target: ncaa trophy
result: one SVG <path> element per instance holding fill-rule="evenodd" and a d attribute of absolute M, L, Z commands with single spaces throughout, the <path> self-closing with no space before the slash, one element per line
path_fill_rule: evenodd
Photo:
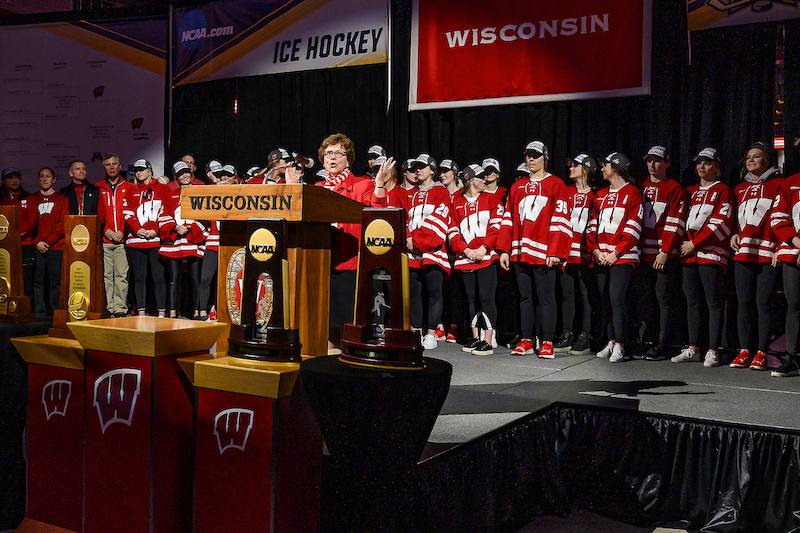
<path fill-rule="evenodd" d="M 20 207 L 13 205 L 0 205 L 0 322 L 16 323 L 33 321 L 35 316 L 31 313 L 30 300 L 24 293 L 22 266 L 21 239 L 19 231 L 19 217 Z"/>
<path fill-rule="evenodd" d="M 104 300 L 102 230 L 99 218 L 94 215 L 67 215 L 65 223 L 65 243 L 62 262 L 60 306 L 54 311 L 53 326 L 49 332 L 50 337 L 75 338 L 67 326 L 67 322 L 93 320 L 108 317 Z"/>
<path fill-rule="evenodd" d="M 361 247 L 359 253 L 354 319 L 354 323 L 345 325 L 342 337 L 343 354 L 339 358 L 345 362 L 369 366 L 388 367 L 399 369 L 424 369 L 423 352 L 419 332 L 411 331 L 410 316 L 410 294 L 408 256 L 405 252 L 406 233 L 405 214 L 404 209 L 388 208 L 364 208 L 363 213 Z"/>
<path fill-rule="evenodd" d="M 291 329 L 289 270 L 287 250 L 288 222 L 284 219 L 252 219 L 247 222 L 248 241 L 245 250 L 240 324 L 231 324 L 228 356 L 256 360 L 278 362 L 301 362 L 299 329 Z"/>

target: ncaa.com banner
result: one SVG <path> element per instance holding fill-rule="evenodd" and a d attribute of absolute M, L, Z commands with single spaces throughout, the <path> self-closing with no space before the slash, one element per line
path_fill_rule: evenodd
<path fill-rule="evenodd" d="M 610 97 L 650 94 L 651 0 L 572 0 L 565 2 L 510 0 L 490 4 L 480 0 L 414 0 L 413 11 L 410 110 Z"/>
<path fill-rule="evenodd" d="M 388 1 L 384 0 L 220 0 L 212 3 L 175 10 L 173 20 L 173 85 L 179 85 L 226 78 L 387 62 L 388 41 Z"/>

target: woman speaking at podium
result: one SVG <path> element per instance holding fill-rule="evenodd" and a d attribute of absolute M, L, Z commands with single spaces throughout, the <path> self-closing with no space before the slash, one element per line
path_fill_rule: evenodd
<path fill-rule="evenodd" d="M 331 274 L 330 293 L 329 339 L 328 350 L 329 355 L 337 355 L 342 353 L 335 344 L 340 338 L 344 324 L 353 319 L 357 266 L 361 232 L 361 224 L 351 224 L 334 223 L 335 235 L 332 253 L 333 257 Z M 366 205 L 370 204 L 374 186 L 372 179 L 355 176 L 350 169 L 355 160 L 355 151 L 353 142 L 343 134 L 338 133 L 329 136 L 323 141 L 318 151 L 318 156 L 329 176 L 316 185 L 350 198 Z"/>

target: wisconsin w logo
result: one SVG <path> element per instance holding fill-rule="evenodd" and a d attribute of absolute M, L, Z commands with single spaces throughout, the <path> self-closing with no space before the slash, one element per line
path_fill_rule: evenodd
<path fill-rule="evenodd" d="M 214 433 L 217 439 L 220 455 L 229 448 L 236 448 L 244 451 L 253 423 L 254 413 L 252 410 L 240 408 L 231 408 L 220 412 L 215 416 Z"/>
<path fill-rule="evenodd" d="M 69 399 L 71 395 L 71 381 L 61 380 L 52 380 L 43 387 L 42 394 L 42 401 L 47 419 L 56 414 L 66 417 L 66 411 Z"/>
<path fill-rule="evenodd" d="M 115 369 L 102 375 L 94 382 L 94 397 L 93 404 L 97 409 L 102 431 L 104 433 L 107 427 L 116 422 L 122 423 L 130 426 L 136 403 L 140 390 L 141 370 L 135 369 Z"/>

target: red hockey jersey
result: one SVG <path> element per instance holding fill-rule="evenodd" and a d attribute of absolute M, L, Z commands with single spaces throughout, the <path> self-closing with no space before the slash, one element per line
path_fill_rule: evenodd
<path fill-rule="evenodd" d="M 570 216 L 570 224 L 572 232 L 572 236 L 569 254 L 567 259 L 567 263 L 588 265 L 590 261 L 587 245 L 586 234 L 591 211 L 591 206 L 595 196 L 595 192 L 591 191 L 580 193 L 575 185 L 571 185 L 566 188 L 567 194 L 567 206 Z"/>
<path fill-rule="evenodd" d="M 777 250 L 778 239 L 773 232 L 770 222 L 774 202 L 783 181 L 775 168 L 773 173 L 770 169 L 762 175 L 761 180 L 757 182 L 743 181 L 734 190 L 738 205 L 737 210 L 738 233 L 740 238 L 740 249 L 732 256 L 735 261 L 766 263 L 770 263 L 774 254 Z"/>
<path fill-rule="evenodd" d="M 534 265 L 545 265 L 547 257 L 557 257 L 565 261 L 568 256 L 572 238 L 567 201 L 566 188 L 562 180 L 551 174 L 539 180 L 520 179 L 509 190 L 505 214 L 496 245 L 497 250 L 509 253 L 511 261 L 525 262 Z"/>
<path fill-rule="evenodd" d="M 497 253 L 494 248 L 504 214 L 503 204 L 498 196 L 493 194 L 488 194 L 484 192 L 473 198 L 468 198 L 461 193 L 455 195 L 451 210 L 452 222 L 448 235 L 450 245 L 455 255 L 454 266 L 457 270 L 463 270 L 468 271 L 481 269 L 491 265 L 498 257 Z M 467 248 L 476 249 L 483 245 L 489 250 L 480 262 L 475 263 L 467 258 L 463 253 Z"/>
<path fill-rule="evenodd" d="M 618 189 L 605 188 L 597 192 L 593 202 L 591 218 L 587 230 L 587 248 L 590 255 L 596 249 L 606 254 L 616 250 L 619 256 L 616 264 L 631 263 L 639 263 L 639 243 L 641 235 L 641 225 L 643 213 L 641 194 L 636 186 L 628 183 Z"/>
<path fill-rule="evenodd" d="M 734 222 L 734 201 L 733 194 L 729 187 L 718 181 L 706 187 L 699 185 L 692 186 L 688 190 L 690 201 L 686 222 L 686 238 L 692 242 L 696 249 L 695 255 L 682 258 L 682 263 L 715 264 L 725 268 L 730 257 L 729 240 Z"/>
<path fill-rule="evenodd" d="M 126 224 L 130 231 L 127 235 L 125 245 L 135 248 L 156 248 L 160 246 L 158 218 L 161 211 L 163 199 L 168 193 L 168 187 L 158 182 L 152 178 L 149 183 L 145 184 L 135 182 L 133 187 L 128 188 L 123 201 L 123 214 Z M 136 233 L 141 229 L 152 230 L 156 231 L 156 236 L 150 239 L 139 237 Z"/>
<path fill-rule="evenodd" d="M 423 268 L 427 266 L 439 266 L 449 275 L 450 267 L 445 244 L 451 223 L 450 204 L 450 194 L 441 183 L 436 182 L 432 186 L 425 188 L 416 187 L 407 191 L 406 195 L 398 194 L 400 206 L 406 210 L 407 222 L 407 238 L 411 238 L 416 252 L 409 253 L 409 267 L 414 268 Z"/>
<path fill-rule="evenodd" d="M 648 177 L 640 181 L 640 188 L 642 192 L 643 213 L 641 246 L 642 258 L 643 262 L 653 262 L 660 251 L 666 253 L 670 257 L 679 257 L 679 244 L 684 234 L 684 222 L 686 203 L 686 194 L 678 182 L 671 178 L 655 183 Z"/>
<path fill-rule="evenodd" d="M 196 256 L 202 256 L 199 247 L 203 240 L 203 227 L 198 221 L 182 219 L 181 215 L 180 188 L 169 192 L 163 199 L 158 221 L 161 243 L 159 254 L 174 259 Z M 184 235 L 179 235 L 176 230 L 177 225 L 187 226 L 190 230 Z"/>
<path fill-rule="evenodd" d="M 775 199 L 770 221 L 771 227 L 779 242 L 777 253 L 779 260 L 797 265 L 797 259 L 799 251 L 792 243 L 793 238 L 800 236 L 800 173 L 784 179 Z"/>

